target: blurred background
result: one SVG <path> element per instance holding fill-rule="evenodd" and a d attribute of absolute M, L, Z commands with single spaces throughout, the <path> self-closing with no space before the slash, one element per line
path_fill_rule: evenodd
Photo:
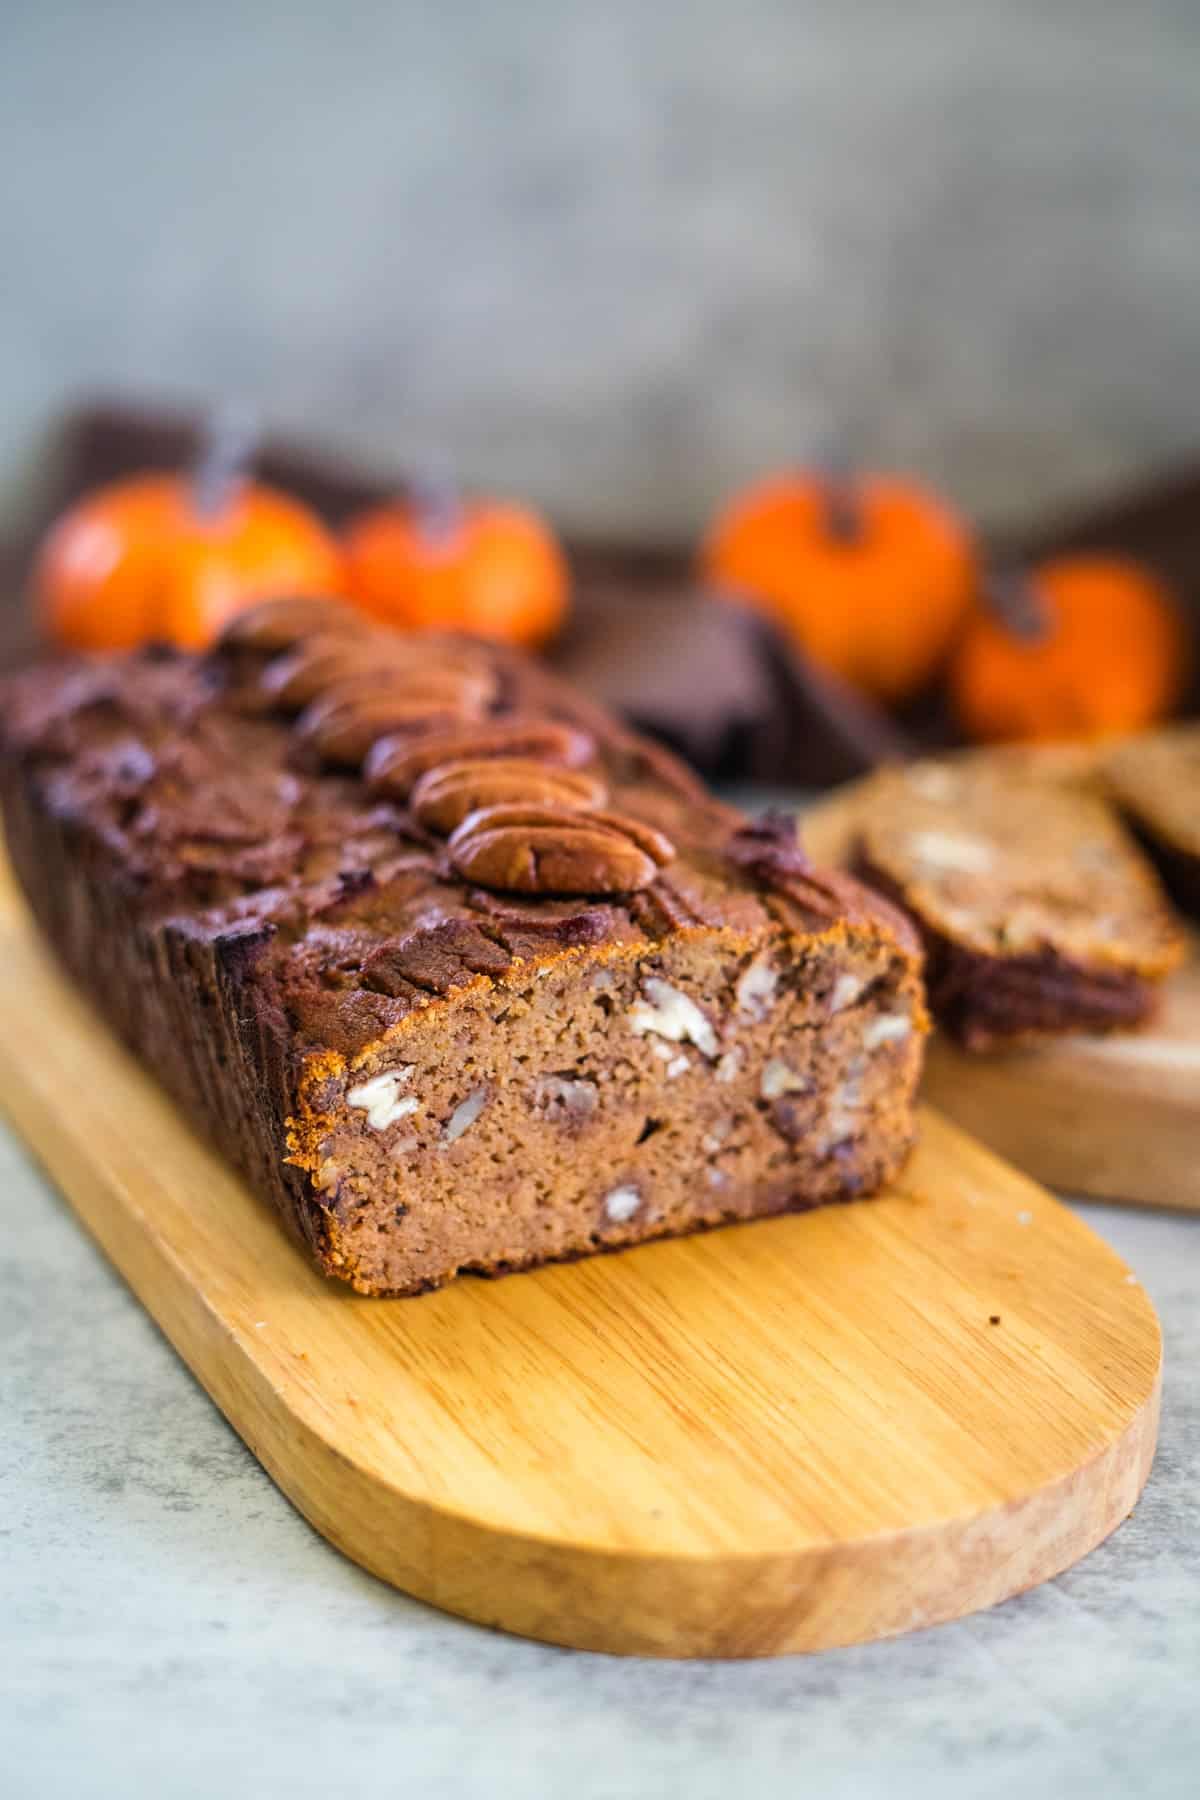
<path fill-rule="evenodd" d="M 685 0 L 430 5 L 47 0 L 25 8 L 3 6 L 0 395 L 0 663 L 28 655 L 40 637 L 101 650 L 157 636 L 207 643 L 232 608 L 281 589 L 336 592 L 399 625 L 445 624 L 523 642 L 715 778 L 822 784 L 923 746 L 1131 732 L 1200 702 L 1200 475 L 1194 394 L 1200 363 L 1200 10 L 1188 0 L 929 1 L 903 10 L 884 0 Z M 457 494 L 516 498 L 531 516 L 429 513 L 405 484 L 449 473 Z M 180 477 L 148 526 L 144 498 L 96 490 L 156 468 Z M 83 495 L 96 504 L 40 565 L 32 557 L 48 526 Z M 213 420 L 259 426 L 238 482 Z M 251 473 L 311 510 L 283 522 Z M 392 508 L 355 536 L 363 507 Z"/>
<path fill-rule="evenodd" d="M 437 450 L 474 481 L 524 495 L 570 531 L 688 541 L 723 494 L 759 470 L 843 438 L 864 462 L 919 472 L 983 524 L 1016 527 L 1175 461 L 1195 446 L 1194 396 L 1199 360 L 1200 10 L 1189 0 L 932 0 L 902 8 L 887 0 L 609 0 L 602 5 L 207 0 L 204 6 L 160 0 L 7 0 L 0 63 L 3 278 L 0 317 L 0 528 L 12 529 L 45 471 L 54 422 L 80 394 L 125 392 L 185 404 L 229 396 L 253 404 L 270 426 L 395 466 Z"/>

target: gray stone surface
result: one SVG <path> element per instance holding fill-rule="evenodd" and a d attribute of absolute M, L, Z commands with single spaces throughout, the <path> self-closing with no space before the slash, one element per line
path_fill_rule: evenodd
<path fill-rule="evenodd" d="M 469 476 L 529 493 L 576 525 L 686 534 L 730 483 L 845 431 L 861 457 L 917 466 L 987 518 L 1022 519 L 1196 446 L 1200 8 L 1188 0 L 856 0 L 832 7 L 817 0 L 511 0 L 205 0 L 0 0 L 0 505 L 16 506 L 44 423 L 80 387 L 121 386 L 185 398 L 238 396 L 274 422 L 395 460 L 445 450 Z"/>
<path fill-rule="evenodd" d="M 1200 1788 L 1200 1220 L 1132 1210 L 1083 1209 L 1142 1275 L 1166 1326 L 1168 1370 L 1161 1450 L 1143 1503 L 1109 1543 L 1057 1581 L 974 1619 L 896 1642 L 814 1657 L 748 1664 L 629 1662 L 530 1645 L 438 1615 L 369 1579 L 320 1540 L 281 1497 L 13 1139 L 0 1130 L 0 1594 L 0 1789 L 8 1800 L 212 1800 L 216 1796 L 298 1800 L 399 1792 L 426 1800 L 659 1800 L 779 1800 L 805 1794 L 825 1800 L 1193 1800 Z"/>

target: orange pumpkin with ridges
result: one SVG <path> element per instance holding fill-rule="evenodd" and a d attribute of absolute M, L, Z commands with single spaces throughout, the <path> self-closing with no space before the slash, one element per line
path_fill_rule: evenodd
<path fill-rule="evenodd" d="M 415 495 L 365 512 L 349 525 L 344 541 L 349 599 L 379 620 L 402 628 L 456 630 L 535 649 L 560 630 L 568 607 L 569 577 L 565 557 L 551 531 L 534 512 L 510 502 Z"/>
<path fill-rule="evenodd" d="M 894 476 L 801 470 L 767 477 L 742 492 L 715 519 L 701 551 L 701 572 L 708 584 L 763 609 L 788 631 L 814 662 L 878 701 L 895 702 L 911 696 L 933 679 L 969 609 L 975 576 L 975 556 L 970 534 L 946 506 L 914 482 Z"/>
<path fill-rule="evenodd" d="M 955 652 L 949 673 L 950 696 L 959 721 L 968 737 L 984 742 L 1037 741 L 1127 733 L 1149 726 L 1169 713 L 1180 695 L 1190 662 L 1189 636 L 1180 611 L 1164 585 L 1136 564 L 1113 556 L 1080 554 L 1049 560 L 985 593 Z"/>
<path fill-rule="evenodd" d="M 210 486 L 189 475 L 146 474 L 119 481 L 88 494 L 55 523 L 40 550 L 33 574 L 34 600 L 43 630 L 56 642 L 75 649 L 97 651 L 129 648 L 157 639 L 191 649 L 207 647 L 236 613 L 264 598 L 291 593 L 338 593 L 343 582 L 338 543 L 309 510 L 282 492 L 235 477 Z"/>

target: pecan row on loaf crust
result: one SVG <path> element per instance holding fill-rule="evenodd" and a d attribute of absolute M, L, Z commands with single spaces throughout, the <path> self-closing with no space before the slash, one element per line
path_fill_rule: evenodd
<path fill-rule="evenodd" d="M 6 823 L 13 863 L 39 922 L 70 972 L 199 1124 L 280 1212 L 323 1269 L 368 1294 L 412 1294 L 466 1271 L 493 1273 L 877 1190 L 908 1152 L 925 1019 L 915 937 L 905 921 L 849 878 L 814 872 L 785 821 L 754 827 L 711 799 L 681 765 L 522 658 L 468 640 L 394 635 L 329 602 L 275 601 L 239 618 L 208 657 L 159 652 L 46 666 L 9 685 L 0 726 Z"/>

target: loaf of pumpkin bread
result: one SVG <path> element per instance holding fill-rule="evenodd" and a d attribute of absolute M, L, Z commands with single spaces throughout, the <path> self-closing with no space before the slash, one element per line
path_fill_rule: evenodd
<path fill-rule="evenodd" d="M 783 819 L 753 825 L 707 796 L 683 767 L 523 659 L 470 641 L 391 634 L 328 602 L 288 600 L 245 613 L 206 657 L 159 651 L 41 666 L 9 684 L 0 725 L 5 814 L 12 861 L 36 918 L 70 974 L 217 1146 L 277 1208 L 323 1269 L 365 1294 L 415 1294 L 465 1271 L 496 1273 L 713 1225 L 872 1193 L 899 1167 L 910 1145 L 925 1019 L 916 940 L 902 917 L 847 877 L 815 872 Z"/>

